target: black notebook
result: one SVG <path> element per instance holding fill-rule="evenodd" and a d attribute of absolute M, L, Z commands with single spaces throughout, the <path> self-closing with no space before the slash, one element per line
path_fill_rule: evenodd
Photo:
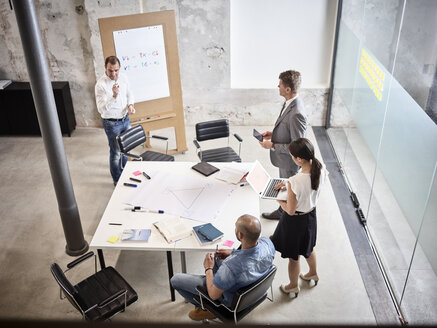
<path fill-rule="evenodd" d="M 204 175 L 204 176 L 208 176 L 220 170 L 216 167 L 206 162 L 200 162 L 192 167 L 194 170 Z"/>

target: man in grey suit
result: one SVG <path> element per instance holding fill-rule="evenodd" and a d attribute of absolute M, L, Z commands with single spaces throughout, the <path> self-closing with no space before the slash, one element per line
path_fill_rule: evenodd
<path fill-rule="evenodd" d="M 264 140 L 259 144 L 264 148 L 270 150 L 270 158 L 273 165 L 279 168 L 279 174 L 280 178 L 288 178 L 294 175 L 298 172 L 299 168 L 293 161 L 288 149 L 289 144 L 294 140 L 306 136 L 307 122 L 306 110 L 302 99 L 297 95 L 301 84 L 301 75 L 298 71 L 289 70 L 279 74 L 279 94 L 285 98 L 285 101 L 282 108 L 273 130 L 262 133 Z M 270 213 L 263 213 L 262 216 L 268 219 L 279 219 L 282 211 L 281 206 L 278 209 Z"/>

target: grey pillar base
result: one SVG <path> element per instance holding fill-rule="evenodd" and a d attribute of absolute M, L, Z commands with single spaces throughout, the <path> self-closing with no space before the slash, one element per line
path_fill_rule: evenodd
<path fill-rule="evenodd" d="M 67 255 L 74 256 L 78 256 L 83 254 L 88 251 L 89 247 L 89 243 L 88 245 L 87 241 L 84 241 L 85 244 L 84 245 L 82 249 L 76 250 L 70 250 L 68 247 L 68 243 L 65 247 L 65 248 Z"/>

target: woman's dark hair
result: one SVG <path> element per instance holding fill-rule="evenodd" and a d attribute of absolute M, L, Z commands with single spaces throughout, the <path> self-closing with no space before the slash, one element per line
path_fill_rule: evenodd
<path fill-rule="evenodd" d="M 311 171 L 311 186 L 313 190 L 317 190 L 319 186 L 320 182 L 320 178 L 322 165 L 320 161 L 314 156 L 314 147 L 308 139 L 304 138 L 299 138 L 290 143 L 289 148 L 290 153 L 295 157 L 298 157 L 308 161 L 312 160 Z"/>

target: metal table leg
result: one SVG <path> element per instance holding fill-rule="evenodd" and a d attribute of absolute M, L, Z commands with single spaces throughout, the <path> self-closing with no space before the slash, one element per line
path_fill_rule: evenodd
<path fill-rule="evenodd" d="M 171 279 L 173 275 L 173 271 L 172 258 L 171 251 L 167 251 L 167 261 L 168 267 L 169 281 L 171 297 L 171 301 L 174 302 L 175 300 L 175 291 L 170 282 L 170 278 Z"/>
<path fill-rule="evenodd" d="M 187 272 L 186 269 L 186 260 L 185 251 L 181 251 L 180 255 L 181 257 L 181 265 L 182 273 L 186 273 Z"/>
<path fill-rule="evenodd" d="M 103 253 L 102 249 L 97 249 L 98 256 L 101 269 L 104 269 L 106 267 Z"/>

